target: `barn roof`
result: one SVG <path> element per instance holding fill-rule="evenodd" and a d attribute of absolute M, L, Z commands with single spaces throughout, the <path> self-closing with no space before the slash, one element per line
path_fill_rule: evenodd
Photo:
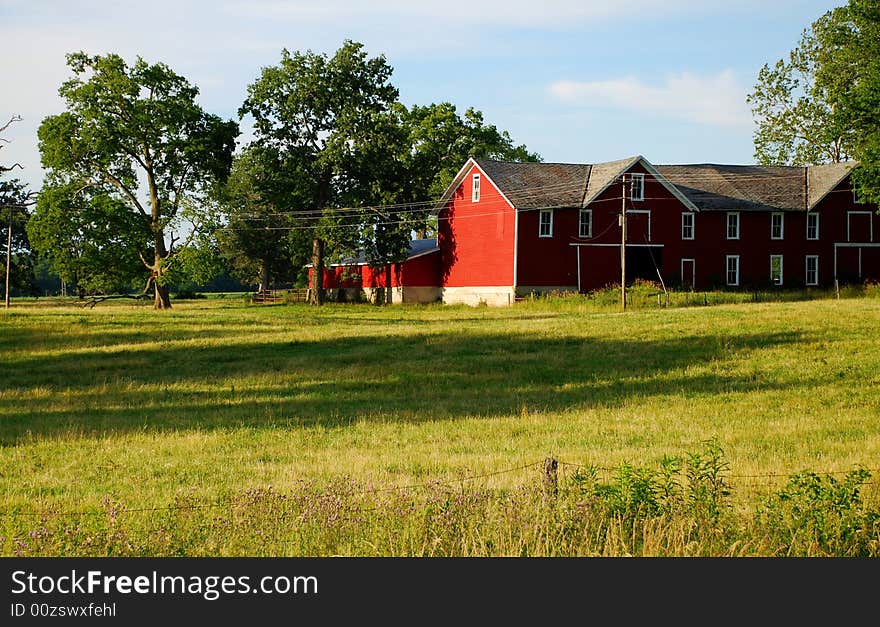
<path fill-rule="evenodd" d="M 697 211 L 802 211 L 812 209 L 848 175 L 855 162 L 802 167 L 702 164 L 654 166 L 640 155 L 619 160 L 593 164 L 504 162 L 486 159 L 469 159 L 459 172 L 435 208 L 444 206 L 474 164 L 481 169 L 496 186 L 513 207 L 519 210 L 565 207 L 586 207 L 632 166 L 639 163 L 687 207 Z"/>
<path fill-rule="evenodd" d="M 435 252 L 440 250 L 436 238 L 430 238 L 428 239 L 418 239 L 410 241 L 408 247 L 407 260 L 411 259 Z M 327 266 L 343 266 L 366 265 L 367 261 L 365 253 L 361 250 L 357 255 L 345 257 L 342 259 L 329 264 Z M 309 263 L 307 267 L 312 267 Z"/>
<path fill-rule="evenodd" d="M 593 166 L 582 164 L 548 163 L 518 163 L 479 159 L 476 163 L 517 209 L 531 209 L 553 207 L 578 207 L 582 203 Z"/>
<path fill-rule="evenodd" d="M 685 165 L 659 165 L 656 169 L 696 205 L 704 210 L 769 211 L 802 211 L 811 209 L 843 180 L 855 164 L 851 162 L 805 167 L 701 164 Z"/>

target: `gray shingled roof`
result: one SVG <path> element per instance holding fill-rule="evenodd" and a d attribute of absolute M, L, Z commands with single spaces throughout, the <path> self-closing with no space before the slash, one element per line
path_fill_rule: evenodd
<path fill-rule="evenodd" d="M 803 211 L 812 208 L 844 179 L 856 162 L 803 167 L 701 164 L 655 166 L 658 173 L 685 198 L 701 211 Z M 480 159 L 474 160 L 517 209 L 523 210 L 558 207 L 580 207 L 588 205 L 623 172 L 643 158 L 637 156 L 621 160 L 592 164 L 536 163 L 515 163 Z M 461 181 L 455 180 L 450 190 Z"/>
<path fill-rule="evenodd" d="M 781 166 L 750 166 L 705 164 L 656 166 L 657 170 L 696 205 L 703 210 L 772 211 L 802 211 L 811 208 L 839 183 L 853 166 L 853 162 L 807 167 Z"/>
<path fill-rule="evenodd" d="M 813 166 L 809 166 L 807 175 L 808 185 L 808 205 L 810 210 L 839 184 L 856 164 L 855 162 L 845 162 L 832 164 Z"/>
<path fill-rule="evenodd" d="M 619 175 L 641 159 L 637 156 L 621 160 L 594 164 L 534 163 L 514 163 L 480 159 L 475 161 L 517 209 L 523 210 L 553 207 L 584 207 L 606 188 Z"/>
<path fill-rule="evenodd" d="M 436 238 L 423 239 L 411 240 L 408 247 L 407 259 L 409 259 L 440 250 Z M 331 266 L 338 266 L 361 265 L 367 263 L 365 253 L 361 250 L 357 256 L 350 256 L 329 264 Z M 310 263 L 307 267 L 311 267 Z"/>
<path fill-rule="evenodd" d="M 580 164 L 542 163 L 515 163 L 480 159 L 476 161 L 479 166 L 517 209 L 534 209 L 552 207 L 580 207 L 592 166 Z"/>
<path fill-rule="evenodd" d="M 592 166 L 587 192 L 584 199 L 584 206 L 593 200 L 616 179 L 619 175 L 627 170 L 642 158 L 637 156 L 621 160 L 599 163 Z"/>

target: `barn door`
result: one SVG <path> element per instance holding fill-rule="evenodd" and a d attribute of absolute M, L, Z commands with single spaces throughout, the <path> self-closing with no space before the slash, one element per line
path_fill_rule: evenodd
<path fill-rule="evenodd" d="M 681 284 L 684 289 L 693 291 L 695 288 L 695 259 L 681 259 Z"/>
<path fill-rule="evenodd" d="M 873 242 L 872 225 L 873 216 L 869 211 L 852 211 L 847 213 L 847 241 L 852 242 Z"/>
<path fill-rule="evenodd" d="M 645 244 L 650 243 L 652 238 L 651 227 L 650 211 L 646 210 L 629 210 L 626 212 L 627 218 L 627 242 L 633 244 Z"/>

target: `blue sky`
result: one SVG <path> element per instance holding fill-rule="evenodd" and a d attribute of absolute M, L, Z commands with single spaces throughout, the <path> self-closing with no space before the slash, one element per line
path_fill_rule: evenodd
<path fill-rule="evenodd" d="M 346 38 L 362 42 L 370 55 L 384 54 L 394 70 L 393 81 L 406 105 L 451 101 L 462 113 L 469 105 L 483 111 L 486 118 L 548 161 L 590 163 L 641 154 L 654 163 L 753 163 L 753 121 L 745 100 L 762 65 L 787 55 L 809 23 L 846 0 L 530 0 L 487 0 L 469 4 L 430 0 L 395 0 L 295 2 L 279 0 L 244 0 L 119 2 L 91 0 L 0 0 L 5 62 L 0 112 L 1 124 L 15 113 L 25 118 L 3 134 L 10 142 L 0 152 L 4 164 L 19 161 L 26 169 L 15 174 L 38 190 L 42 179 L 35 131 L 44 117 L 63 110 L 56 89 L 69 76 L 63 55 L 78 49 L 94 54 L 117 52 L 131 62 L 138 54 L 150 62 L 162 61 L 200 87 L 200 103 L 210 112 L 234 118 L 248 86 L 264 66 L 278 63 L 282 49 L 333 53 Z M 249 137 L 245 119 L 242 139 Z"/>

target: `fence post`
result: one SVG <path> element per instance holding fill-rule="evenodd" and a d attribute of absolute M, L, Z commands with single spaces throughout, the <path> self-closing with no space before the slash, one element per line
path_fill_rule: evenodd
<path fill-rule="evenodd" d="M 543 484 L 545 497 L 556 497 L 558 490 L 557 470 L 558 464 L 557 460 L 551 457 L 547 457 L 544 462 L 543 477 Z"/>

